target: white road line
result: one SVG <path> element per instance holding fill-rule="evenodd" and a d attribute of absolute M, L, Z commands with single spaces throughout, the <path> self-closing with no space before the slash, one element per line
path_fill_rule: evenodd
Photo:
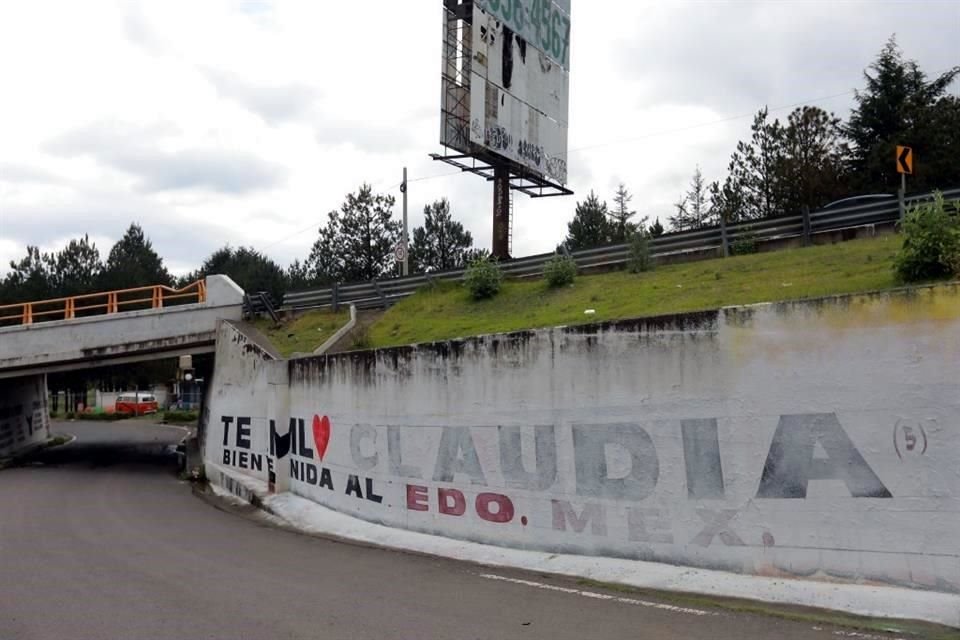
<path fill-rule="evenodd" d="M 877 635 L 853 631 L 836 630 L 831 632 L 835 636 L 847 638 L 854 638 L 860 640 L 908 640 L 905 638 L 888 635 Z M 824 631 L 823 628 L 814 626 L 813 629 L 817 631 Z"/>
<path fill-rule="evenodd" d="M 588 598 L 656 609 L 699 616 L 715 616 L 720 614 L 715 612 L 666 604 L 650 601 L 641 600 L 558 586 L 526 580 L 511 578 L 494 574 L 484 574 L 477 574 L 483 578 L 526 586 L 546 590 L 581 596 Z"/>

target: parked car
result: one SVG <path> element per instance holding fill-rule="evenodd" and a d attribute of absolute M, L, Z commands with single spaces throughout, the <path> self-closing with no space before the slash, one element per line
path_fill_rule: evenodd
<path fill-rule="evenodd" d="M 116 401 L 115 408 L 117 413 L 133 415 L 143 415 L 157 413 L 159 409 L 158 402 L 154 394 L 145 392 L 127 392 L 119 395 Z"/>
<path fill-rule="evenodd" d="M 866 195 L 855 196 L 841 199 L 830 203 L 824 206 L 821 210 L 838 209 L 873 204 L 877 204 L 896 201 L 896 196 L 889 194 L 870 194 Z"/>

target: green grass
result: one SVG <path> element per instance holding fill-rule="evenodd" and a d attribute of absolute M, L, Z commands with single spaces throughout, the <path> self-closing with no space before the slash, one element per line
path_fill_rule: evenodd
<path fill-rule="evenodd" d="M 164 423 L 185 424 L 194 424 L 198 421 L 199 413 L 198 411 L 186 410 L 168 410 L 162 413 L 162 420 Z"/>
<path fill-rule="evenodd" d="M 336 313 L 329 311 L 310 311 L 284 323 L 279 327 L 275 327 L 270 319 L 266 318 L 257 319 L 254 323 L 258 330 L 266 336 L 280 353 L 285 357 L 290 357 L 294 352 L 310 353 L 320 346 L 338 330 L 349 321 L 349 310 L 345 309 Z"/>
<path fill-rule="evenodd" d="M 897 287 L 892 268 L 893 259 L 902 242 L 899 236 L 889 235 L 842 243 L 658 267 L 655 271 L 639 274 L 622 271 L 578 277 L 572 286 L 550 290 L 542 279 L 506 281 L 497 297 L 476 303 L 458 283 L 446 283 L 427 288 L 397 304 L 369 328 L 373 347 L 384 347 L 535 328 L 711 309 L 725 306 L 816 297 Z M 584 315 L 586 309 L 595 309 L 595 315 Z"/>

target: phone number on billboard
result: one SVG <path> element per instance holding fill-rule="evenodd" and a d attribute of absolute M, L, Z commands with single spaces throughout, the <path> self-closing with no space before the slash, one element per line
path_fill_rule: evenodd
<path fill-rule="evenodd" d="M 551 0 L 483 0 L 478 3 L 515 32 L 556 60 L 565 68 L 569 68 L 569 46 L 571 22 L 569 16 L 563 14 Z"/>

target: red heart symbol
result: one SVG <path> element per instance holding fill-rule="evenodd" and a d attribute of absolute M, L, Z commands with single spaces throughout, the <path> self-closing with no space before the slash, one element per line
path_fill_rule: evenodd
<path fill-rule="evenodd" d="M 331 423 L 327 416 L 322 417 L 315 415 L 312 424 L 313 435 L 319 459 L 323 460 L 328 447 L 331 431 Z"/>

